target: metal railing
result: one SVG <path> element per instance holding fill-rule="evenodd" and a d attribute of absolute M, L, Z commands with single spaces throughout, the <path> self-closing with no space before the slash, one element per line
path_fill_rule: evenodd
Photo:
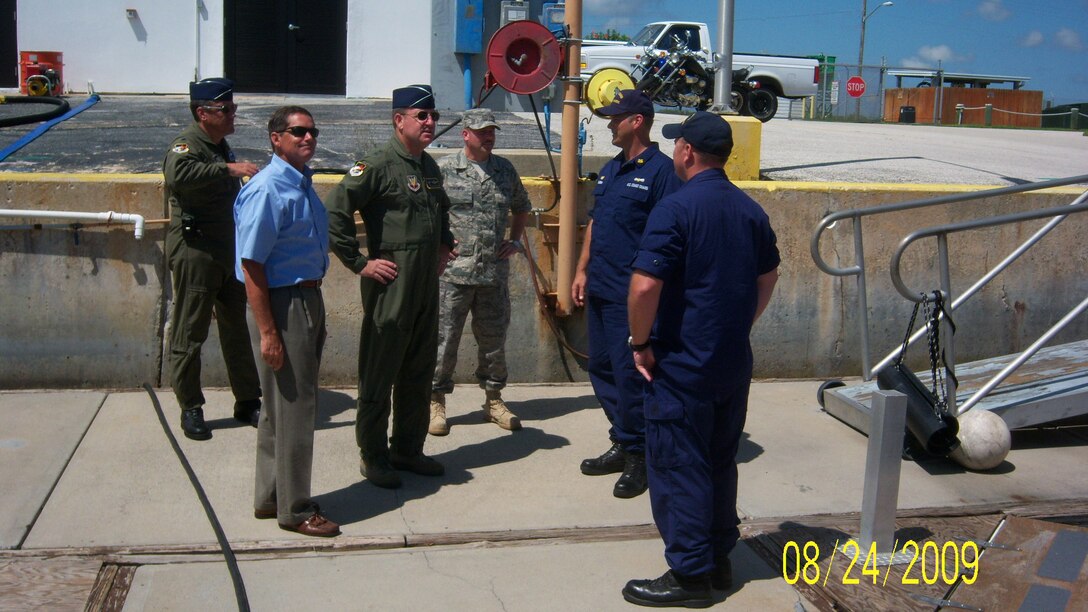
<path fill-rule="evenodd" d="M 903 284 L 899 271 L 899 263 L 903 252 L 914 240 L 936 235 L 938 242 L 941 288 L 950 312 L 954 311 L 1055 227 L 1069 214 L 1088 210 L 1088 191 L 1070 205 L 951 224 L 917 231 L 904 238 L 893 260 L 892 280 L 900 294 L 915 302 L 921 301 L 921 292 L 913 293 Z M 897 348 L 875 366 L 872 365 L 869 331 L 867 288 L 862 218 L 870 216 L 962 202 L 976 201 L 1004 195 L 1088 182 L 1088 175 L 1070 177 L 963 194 L 959 194 L 837 212 L 825 216 L 815 227 L 810 243 L 810 254 L 819 269 L 832 276 L 856 276 L 858 285 L 859 335 L 863 378 L 867 381 L 894 361 L 901 349 Z M 983 276 L 959 297 L 954 298 L 950 282 L 947 233 L 1047 217 L 1055 217 Z M 844 267 L 834 267 L 824 260 L 820 252 L 820 244 L 823 233 L 841 220 L 852 220 L 855 265 Z M 954 365 L 954 347 L 951 342 L 951 334 L 946 334 L 946 356 L 951 369 Z M 950 406 L 955 406 L 954 381 L 948 376 L 946 384 L 952 385 L 948 398 Z M 907 344 L 912 344 L 926 333 L 924 326 L 911 336 Z M 1078 308 L 1081 312 L 1088 304 L 1083 303 Z M 972 398 L 972 406 L 979 400 Z M 1055 330 L 1045 335 L 1052 336 Z"/>

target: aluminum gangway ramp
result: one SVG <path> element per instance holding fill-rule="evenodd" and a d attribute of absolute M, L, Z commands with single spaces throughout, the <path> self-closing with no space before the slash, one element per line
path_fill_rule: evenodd
<path fill-rule="evenodd" d="M 1020 367 L 1000 386 L 978 401 L 974 409 L 987 410 L 1001 417 L 1010 429 L 1021 428 L 1066 421 L 1088 414 L 1088 341 L 1079 341 L 1042 349 Z M 877 388 L 876 380 L 853 385 L 838 387 L 825 387 L 822 392 L 823 406 L 828 413 L 867 435 L 871 416 L 871 396 Z M 995 374 L 1012 362 L 1016 355 L 1007 355 L 957 365 L 957 375 L 959 379 L 958 399 L 966 402 Z M 918 372 L 918 379 L 928 386 L 932 381 L 930 372 Z"/>
<path fill-rule="evenodd" d="M 833 379 L 821 385 L 817 398 L 828 413 L 867 435 L 877 374 L 901 361 L 912 344 L 928 337 L 932 370 L 916 372 L 920 383 L 934 390 L 934 397 L 947 397 L 949 415 L 957 418 L 976 408 L 998 415 L 1010 430 L 1052 423 L 1088 422 L 1088 406 L 1088 341 L 1076 329 L 1084 330 L 1082 315 L 1088 313 L 1088 284 L 1082 275 L 1045 297 L 1056 304 L 1075 303 L 1065 315 L 1049 314 L 1058 320 L 1027 347 L 1017 353 L 958 364 L 955 358 L 955 311 L 973 297 L 979 297 L 985 287 L 1039 243 L 1068 218 L 1088 213 L 1088 174 L 997 189 L 839 211 L 827 214 L 816 226 L 809 246 L 815 265 L 830 276 L 856 278 L 857 321 L 863 383 L 847 387 Z M 927 320 L 895 351 L 873 364 L 869 334 L 868 275 L 862 220 L 872 216 L 951 205 L 966 213 L 953 220 L 908 232 L 899 242 L 888 263 L 889 280 L 901 297 L 921 307 Z M 953 288 L 950 237 L 1002 226 L 1016 226 L 1018 236 L 1029 236 L 1020 244 L 996 241 L 985 250 L 985 262 L 998 261 L 966 289 Z M 1071 203 L 1043 208 L 987 210 L 967 207 L 963 204 L 1070 184 L 1079 194 Z M 842 220 L 852 224 L 853 254 L 846 249 L 820 248 L 822 235 Z M 905 258 L 916 263 L 910 277 L 914 283 L 940 282 L 930 303 L 927 293 L 909 284 L 903 273 Z M 913 217 L 923 222 L 933 217 L 918 211 Z M 961 240 L 980 239 L 978 232 Z M 941 392 L 931 383 L 936 374 Z M 1082 254 L 1074 252 L 1063 254 L 1077 259 Z M 940 279 L 924 279 L 935 271 Z M 1068 343 L 1050 346 L 1055 340 Z M 834 265 L 823 255 L 831 255 Z"/>

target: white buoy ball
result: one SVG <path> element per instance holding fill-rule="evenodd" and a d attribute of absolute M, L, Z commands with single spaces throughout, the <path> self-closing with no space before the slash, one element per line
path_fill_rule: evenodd
<path fill-rule="evenodd" d="M 974 409 L 959 418 L 959 434 L 960 446 L 950 454 L 951 458 L 964 467 L 971 470 L 987 470 L 999 466 L 1010 451 L 1011 443 L 1011 435 L 1008 427 L 1001 417 L 987 410 Z"/>

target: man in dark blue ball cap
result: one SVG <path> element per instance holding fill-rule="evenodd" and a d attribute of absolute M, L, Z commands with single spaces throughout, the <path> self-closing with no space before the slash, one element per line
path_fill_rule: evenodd
<path fill-rule="evenodd" d="M 749 331 L 769 303 L 778 275 L 779 256 L 775 234 L 763 209 L 728 180 L 723 169 L 733 145 L 730 125 L 718 115 L 698 111 L 682 123 L 664 126 L 663 136 L 675 139 L 674 166 L 684 186 L 660 202 L 650 214 L 634 260 L 628 303 L 633 362 L 649 384 L 645 399 L 647 465 L 652 513 L 663 540 L 669 571 L 655 580 L 630 580 L 621 592 L 627 600 L 638 605 L 704 607 L 713 604 L 713 590 L 728 590 L 733 582 L 729 555 L 738 540 L 736 455 L 746 416 L 753 365 Z"/>
<path fill-rule="evenodd" d="M 662 198 L 679 188 L 680 183 L 672 167 L 672 162 L 649 137 L 655 111 L 649 97 L 639 90 L 621 90 L 617 94 L 614 102 L 597 110 L 597 114 L 608 118 L 614 144 L 622 151 L 601 169 L 594 192 L 594 203 L 571 290 L 574 304 L 586 308 L 589 355 L 587 368 L 594 392 L 610 424 L 609 433 L 611 445 L 602 455 L 583 460 L 579 469 L 586 475 L 621 474 L 613 487 L 613 496 L 626 499 L 639 496 L 646 490 L 647 484 L 644 452 L 645 432 L 643 401 L 645 382 L 635 369 L 631 359 L 626 300 L 631 271 L 630 263 L 650 211 Z"/>
<path fill-rule="evenodd" d="M 438 164 L 424 149 L 433 141 L 439 113 L 435 111 L 435 99 L 430 85 L 412 85 L 394 90 L 392 100 L 394 134 L 390 142 L 356 163 L 326 199 L 331 250 L 349 270 L 360 276 L 364 315 L 361 329 L 359 355 L 359 382 L 356 437 L 360 450 L 360 471 L 372 484 L 385 488 L 401 487 L 400 470 L 426 476 L 442 476 L 445 467 L 423 453 L 430 417 L 430 391 L 437 357 L 439 276 L 456 253 L 448 217 L 449 203 Z M 361 251 L 354 222 L 357 211 L 366 226 L 365 254 Z M 392 436 L 387 435 L 390 415 L 393 421 Z"/>
<path fill-rule="evenodd" d="M 233 412 L 235 419 L 256 426 L 259 420 L 261 388 L 245 317 L 246 299 L 244 286 L 234 277 L 235 235 L 233 205 L 243 177 L 251 177 L 259 171 L 255 163 L 238 162 L 224 137 L 235 132 L 235 111 L 232 80 L 221 78 L 210 78 L 190 83 L 190 111 L 195 121 L 172 142 L 163 163 L 164 195 L 171 214 L 166 240 L 167 261 L 174 283 L 169 345 L 169 375 L 182 415 L 182 430 L 189 439 L 206 440 L 212 436 L 202 414 L 205 398 L 201 389 L 201 352 L 214 313 L 227 372 L 235 402 Z"/>

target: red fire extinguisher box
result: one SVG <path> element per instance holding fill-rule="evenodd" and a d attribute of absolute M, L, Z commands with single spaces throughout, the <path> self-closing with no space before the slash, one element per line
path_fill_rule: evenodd
<path fill-rule="evenodd" d="M 63 91 L 63 53 L 54 51 L 20 51 L 20 92 L 25 95 L 42 95 L 53 96 L 60 95 Z"/>

